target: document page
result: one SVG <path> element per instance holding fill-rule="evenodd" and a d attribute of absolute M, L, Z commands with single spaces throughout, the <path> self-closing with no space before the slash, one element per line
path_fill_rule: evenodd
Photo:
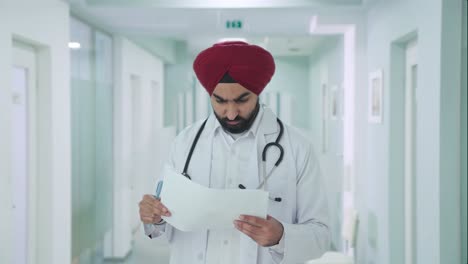
<path fill-rule="evenodd" d="M 268 203 L 268 192 L 262 190 L 236 189 L 212 189 L 193 182 L 181 174 L 167 167 L 163 170 L 164 176 L 164 181 L 160 197 L 162 202 L 168 209 L 171 213 L 171 217 L 163 217 L 163 219 L 176 228 L 182 231 L 194 231 L 212 229 L 225 229 L 234 228 L 233 221 L 238 218 L 241 214 L 250 215 L 266 218 Z"/>

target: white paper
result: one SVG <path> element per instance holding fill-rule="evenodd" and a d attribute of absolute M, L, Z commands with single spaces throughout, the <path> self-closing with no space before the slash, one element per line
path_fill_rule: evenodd
<path fill-rule="evenodd" d="M 225 229 L 234 228 L 233 220 L 238 219 L 241 214 L 250 215 L 266 218 L 268 203 L 268 193 L 262 190 L 230 189 L 212 189 L 193 182 L 181 174 L 174 171 L 166 167 L 164 170 L 164 181 L 160 197 L 162 202 L 168 209 L 171 213 L 171 217 L 163 217 L 163 219 L 176 228 L 182 231 L 192 231 L 212 229 Z"/>

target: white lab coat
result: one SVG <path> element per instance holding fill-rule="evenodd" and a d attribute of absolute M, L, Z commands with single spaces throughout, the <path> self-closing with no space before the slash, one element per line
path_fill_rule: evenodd
<path fill-rule="evenodd" d="M 319 164 L 310 143 L 294 129 L 285 124 L 284 133 L 280 142 L 284 149 L 284 155 L 282 163 L 277 167 L 267 182 L 266 190 L 270 192 L 270 197 L 282 197 L 282 202 L 269 201 L 268 214 L 280 221 L 284 227 L 284 234 L 282 244 L 284 248 L 283 256 L 279 255 L 282 263 L 303 263 L 308 260 L 319 257 L 328 250 L 330 242 L 330 231 L 328 227 L 328 214 L 324 183 L 320 173 Z M 171 264 L 204 263 L 207 241 L 207 231 L 193 232 L 182 232 L 167 224 L 164 231 L 171 246 Z M 194 181 L 205 186 L 209 186 L 210 173 L 212 158 L 212 147 L 215 122 L 218 122 L 213 113 L 209 118 L 196 146 L 188 169 L 188 173 Z M 275 141 L 279 133 L 279 127 L 274 114 L 269 108 L 265 108 L 257 135 L 257 157 L 252 157 L 259 161 L 258 169 L 252 169 L 251 173 L 250 182 L 244 182 L 245 188 L 256 188 L 263 176 L 263 166 L 261 162 L 261 153 L 266 143 Z M 169 159 L 169 165 L 177 171 L 182 172 L 191 146 L 197 132 L 201 126 L 202 120 L 185 129 L 175 139 Z M 240 241 L 240 264 L 257 264 L 278 263 L 278 254 L 271 249 L 259 246 L 250 238 L 242 234 Z M 266 167 L 267 173 L 272 169 L 279 155 L 277 148 L 271 148 L 267 155 Z"/>

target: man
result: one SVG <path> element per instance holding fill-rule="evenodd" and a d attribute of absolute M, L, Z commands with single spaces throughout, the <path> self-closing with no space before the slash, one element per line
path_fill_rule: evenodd
<path fill-rule="evenodd" d="M 326 198 L 317 160 L 313 152 L 311 144 L 295 130 L 279 121 L 270 109 L 260 104 L 258 96 L 272 78 L 275 70 L 274 60 L 269 52 L 260 47 L 242 42 L 223 42 L 206 49 L 196 57 L 193 67 L 198 79 L 210 95 L 211 103 L 214 113 L 205 122 L 201 121 L 190 126 L 180 133 L 174 141 L 168 163 L 172 168 L 189 176 L 193 181 L 211 188 L 265 189 L 270 195 L 267 219 L 242 214 L 234 221 L 232 230 L 211 230 L 196 232 L 181 232 L 163 221 L 161 216 L 171 216 L 170 209 L 151 195 L 145 195 L 140 203 L 140 217 L 145 226 L 145 234 L 152 238 L 165 233 L 171 245 L 171 264 L 206 263 L 240 264 L 259 263 L 300 263 L 310 259 L 319 257 L 329 248 L 330 238 Z M 262 155 L 266 145 L 277 140 L 280 146 L 269 147 L 266 151 L 266 161 L 262 162 Z M 193 146 L 193 154 L 189 155 Z"/>

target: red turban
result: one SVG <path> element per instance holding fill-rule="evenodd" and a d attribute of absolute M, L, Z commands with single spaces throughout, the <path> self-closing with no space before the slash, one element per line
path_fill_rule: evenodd
<path fill-rule="evenodd" d="M 271 79 L 275 71 L 275 64 L 272 55 L 267 51 L 259 46 L 253 45 L 238 41 L 226 42 L 218 43 L 200 53 L 196 58 L 194 62 L 193 67 L 198 79 L 211 96 L 216 86 L 227 72 L 236 82 L 257 95 L 259 95 Z"/>

